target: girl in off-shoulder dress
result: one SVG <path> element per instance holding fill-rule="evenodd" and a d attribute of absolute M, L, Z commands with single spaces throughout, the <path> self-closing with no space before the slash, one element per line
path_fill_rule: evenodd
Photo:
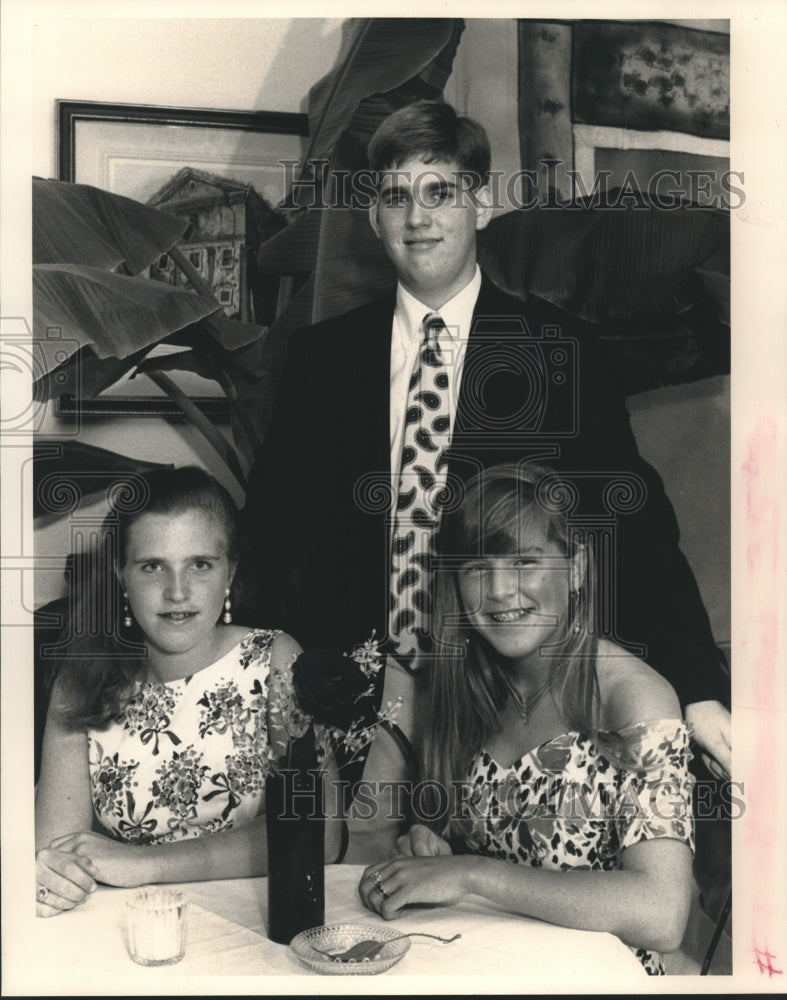
<path fill-rule="evenodd" d="M 488 469 L 471 482 L 457 511 L 444 517 L 434 612 L 435 658 L 430 666 L 429 702 L 424 715 L 423 774 L 411 807 L 419 821 L 399 841 L 399 855 L 367 867 L 359 887 L 365 905 L 391 920 L 409 903 L 453 903 L 470 893 L 519 913 L 569 927 L 615 933 L 633 949 L 648 974 L 664 974 L 662 954 L 679 948 L 689 911 L 693 841 L 688 731 L 672 686 L 646 664 L 597 633 L 604 594 L 597 593 L 593 551 L 588 539 L 561 513 L 570 485 L 550 471 L 522 463 Z"/>

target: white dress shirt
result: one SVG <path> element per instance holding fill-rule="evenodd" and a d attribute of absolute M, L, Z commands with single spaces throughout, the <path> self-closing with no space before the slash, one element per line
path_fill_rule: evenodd
<path fill-rule="evenodd" d="M 404 422 L 410 378 L 423 337 L 422 322 L 427 313 L 438 311 L 446 326 L 438 335 L 438 342 L 449 373 L 449 400 L 450 434 L 453 430 L 459 395 L 463 363 L 474 310 L 481 284 L 481 271 L 477 264 L 474 276 L 464 288 L 438 310 L 434 310 L 418 300 L 399 283 L 393 320 L 391 349 L 390 392 L 391 475 L 394 488 L 398 485 L 399 467 L 401 456 Z"/>

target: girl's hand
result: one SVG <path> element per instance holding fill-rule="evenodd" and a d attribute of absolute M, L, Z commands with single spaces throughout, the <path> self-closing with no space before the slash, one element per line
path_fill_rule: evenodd
<path fill-rule="evenodd" d="M 701 757 L 708 770 L 719 780 L 729 779 L 731 768 L 731 715 L 728 709 L 718 701 L 705 701 L 685 705 L 685 720 L 692 728 L 694 741 L 701 747 Z"/>
<path fill-rule="evenodd" d="M 359 885 L 359 893 L 366 908 L 379 913 L 385 919 L 393 919 L 400 915 L 402 908 L 412 903 L 443 904 L 454 904 L 470 891 L 468 887 L 468 874 L 475 859 L 465 856 L 402 857 L 367 867 Z"/>
<path fill-rule="evenodd" d="M 453 853 L 450 844 L 444 839 L 427 827 L 416 823 L 406 834 L 398 838 L 396 850 L 392 853 L 392 857 L 405 856 L 428 856 L 449 855 Z"/>
<path fill-rule="evenodd" d="M 118 842 L 106 836 L 90 832 L 81 832 L 57 838 L 51 842 L 50 848 L 87 859 L 96 880 L 106 884 L 126 888 L 139 886 L 155 880 L 154 874 L 150 869 L 152 855 L 148 854 L 151 848 Z"/>
<path fill-rule="evenodd" d="M 36 854 L 36 912 L 38 917 L 51 917 L 73 908 L 83 903 L 96 888 L 97 871 L 90 859 L 80 854 L 56 849 L 50 846 L 39 850 Z"/>

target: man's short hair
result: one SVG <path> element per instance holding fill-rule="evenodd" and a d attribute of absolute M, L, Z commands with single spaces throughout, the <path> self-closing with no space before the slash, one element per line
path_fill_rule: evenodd
<path fill-rule="evenodd" d="M 380 125 L 369 143 L 368 154 L 371 168 L 378 176 L 384 171 L 399 168 L 410 159 L 418 158 L 427 163 L 455 163 L 468 176 L 472 190 L 489 182 L 491 159 L 489 140 L 483 127 L 471 118 L 457 115 L 453 107 L 444 102 L 435 100 L 421 100 L 397 110 L 388 116 Z"/>

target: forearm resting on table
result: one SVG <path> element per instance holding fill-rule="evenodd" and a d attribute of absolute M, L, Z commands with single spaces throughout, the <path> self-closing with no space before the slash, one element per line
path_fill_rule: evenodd
<path fill-rule="evenodd" d="M 57 851 L 62 858 L 65 852 L 91 861 L 91 872 L 97 881 L 116 886 L 129 887 L 155 883 L 199 881 L 264 876 L 267 872 L 267 833 L 266 818 L 264 814 L 237 828 L 169 843 L 147 845 L 123 842 L 102 834 L 80 831 L 56 838 L 46 846 Z M 341 841 L 341 819 L 327 821 L 325 825 L 325 859 L 330 863 L 337 858 Z M 49 851 L 40 855 L 46 864 Z"/>
<path fill-rule="evenodd" d="M 138 863 L 143 878 L 138 884 L 198 881 L 262 876 L 267 874 L 267 837 L 265 816 L 261 815 L 239 828 L 165 844 L 140 847 Z"/>
<path fill-rule="evenodd" d="M 61 858 L 71 855 L 79 862 L 89 860 L 91 873 L 97 882 L 127 888 L 154 883 L 198 881 L 266 875 L 267 865 L 267 843 L 265 817 L 261 816 L 238 828 L 164 844 L 142 844 L 125 842 L 100 833 L 80 831 L 58 837 L 37 852 L 37 858 L 50 867 Z"/>
<path fill-rule="evenodd" d="M 688 913 L 691 874 L 689 864 L 677 866 L 686 870 L 678 879 L 666 879 L 661 872 L 624 868 L 613 871 L 551 871 L 478 856 L 467 856 L 466 892 L 483 897 L 509 910 L 564 926 L 578 929 L 611 932 L 630 945 L 668 952 L 676 950 L 682 940 Z M 655 847 L 667 846 L 670 853 L 684 845 L 676 841 L 661 841 Z"/>

